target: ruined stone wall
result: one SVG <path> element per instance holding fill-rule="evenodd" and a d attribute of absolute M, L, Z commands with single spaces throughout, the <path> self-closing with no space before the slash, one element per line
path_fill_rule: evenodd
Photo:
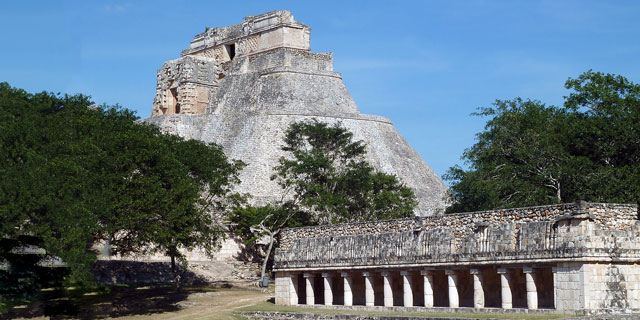
<path fill-rule="evenodd" d="M 212 255 L 207 253 L 204 249 L 200 248 L 189 250 L 183 248 L 179 249 L 180 253 L 184 255 L 187 260 L 192 262 L 201 261 L 234 261 L 238 259 L 238 255 L 244 247 L 244 245 L 241 241 L 231 234 L 231 236 L 221 241 L 219 248 Z M 170 261 L 170 257 L 165 255 L 161 252 L 157 252 L 153 254 L 133 255 L 125 256 L 112 256 L 108 254 L 107 246 L 103 243 L 96 243 L 93 248 L 95 251 L 99 252 L 98 257 L 99 260 L 119 260 L 145 262 L 166 262 Z"/>
<path fill-rule="evenodd" d="M 640 253 L 640 244 L 636 241 L 625 241 L 625 239 L 638 239 L 640 232 L 624 231 L 623 238 L 616 237 L 617 231 L 601 230 L 602 236 L 585 235 L 577 231 L 566 233 L 558 232 L 537 234 L 533 237 L 526 238 L 524 233 L 514 233 L 514 224 L 508 224 L 504 227 L 492 231 L 494 237 L 486 241 L 486 246 L 481 246 L 482 240 L 475 235 L 463 240 L 459 248 L 449 231 L 441 228 L 424 232 L 408 232 L 298 239 L 287 251 L 280 250 L 276 252 L 275 268 L 279 270 L 292 270 L 313 266 L 313 268 L 361 268 L 384 267 L 400 265 L 423 266 L 478 265 L 505 264 L 524 264 L 536 261 L 561 261 L 565 260 L 580 261 L 636 261 Z M 625 244 L 626 248 L 613 253 L 611 248 L 619 244 Z M 531 240 L 531 245 L 518 245 L 525 240 Z M 556 238 L 550 235 L 561 235 Z"/>
<path fill-rule="evenodd" d="M 280 246 L 285 251 L 295 240 L 303 238 L 328 237 L 336 235 L 360 235 L 390 232 L 400 232 L 430 230 L 441 227 L 449 228 L 456 238 L 463 238 L 473 233 L 478 227 L 492 225 L 502 225 L 512 223 L 518 223 L 544 221 L 553 221 L 564 216 L 583 213 L 592 215 L 595 222 L 606 229 L 617 230 L 631 230 L 638 220 L 638 209 L 636 205 L 630 204 L 620 204 L 588 203 L 586 208 L 579 208 L 576 203 L 568 203 L 564 204 L 552 205 L 461 213 L 404 219 L 330 225 L 319 227 L 305 227 L 288 229 L 282 232 Z"/>
<path fill-rule="evenodd" d="M 422 269 L 457 269 L 461 306 L 471 306 L 471 281 L 465 268 L 476 268 L 484 271 L 507 268 L 511 276 L 513 300 L 513 307 L 526 307 L 524 266 L 538 270 L 535 274 L 539 294 L 539 306 L 561 310 L 584 310 L 590 313 L 606 313 L 635 312 L 640 309 L 640 223 L 637 205 L 590 203 L 579 202 L 575 204 L 566 204 L 458 214 L 410 219 L 288 229 L 283 232 L 283 247 L 276 251 L 274 270 L 278 272 L 320 272 L 387 270 L 409 270 L 414 273 Z M 492 294 L 487 294 L 487 302 L 495 304 Z M 446 291 L 446 287 L 433 286 L 439 292 Z M 493 283 L 499 283 L 494 276 Z"/>
<path fill-rule="evenodd" d="M 640 253 L 640 225 L 637 219 L 637 209 L 636 205 L 612 204 L 563 204 L 559 205 L 533 207 L 386 221 L 289 229 L 282 232 L 281 245 L 276 254 L 276 269 L 291 269 L 309 265 L 327 267 L 364 267 L 409 264 L 436 265 L 505 263 L 509 264 L 526 263 L 534 260 L 581 259 L 589 261 L 635 261 Z"/>

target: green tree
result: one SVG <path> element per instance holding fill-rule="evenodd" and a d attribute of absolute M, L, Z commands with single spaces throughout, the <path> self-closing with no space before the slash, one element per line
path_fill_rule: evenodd
<path fill-rule="evenodd" d="M 564 108 L 572 115 L 568 126 L 570 130 L 565 148 L 576 158 L 576 164 L 573 169 L 576 182 L 572 184 L 571 192 L 576 198 L 606 202 L 640 202 L 640 86 L 619 75 L 589 71 L 574 79 L 570 78 L 564 86 L 572 92 L 565 98 Z"/>
<path fill-rule="evenodd" d="M 269 239 L 266 258 L 263 263 L 262 274 L 264 276 L 270 254 L 278 235 L 283 228 L 322 224 L 364 221 L 410 217 L 417 202 L 412 191 L 401 183 L 397 177 L 377 171 L 364 159 L 366 148 L 362 141 L 354 141 L 352 133 L 338 123 L 332 126 L 315 120 L 292 123 L 285 132 L 283 150 L 286 155 L 281 157 L 272 177 L 282 188 L 281 200 L 263 207 L 252 207 L 235 210 L 231 218 L 237 232 L 248 244 L 264 237 Z"/>
<path fill-rule="evenodd" d="M 161 252 L 171 256 L 175 271 L 175 260 L 184 261 L 179 249 L 197 246 L 212 251 L 220 237 L 221 215 L 235 197 L 230 190 L 237 181 L 237 174 L 244 164 L 226 159 L 220 147 L 161 133 L 157 127 L 138 122 L 133 112 L 119 107 L 88 107 L 91 103 L 85 95 L 63 96 L 47 93 L 30 94 L 1 82 L 0 87 L 0 160 L 4 164 L 0 169 L 0 220 L 0 239 L 19 239 L 26 235 L 37 238 L 39 245 L 48 255 L 62 258 L 71 273 L 68 280 L 78 284 L 92 282 L 91 266 L 96 260 L 95 243 L 108 242 L 113 254 L 122 254 Z"/>
<path fill-rule="evenodd" d="M 292 123 L 285 134 L 282 150 L 289 153 L 279 159 L 279 164 L 274 168 L 275 173 L 272 177 L 282 188 L 285 193 L 284 197 L 312 215 L 317 223 L 324 224 L 402 218 L 411 216 L 416 203 L 415 196 L 409 188 L 403 185 L 397 177 L 377 171 L 365 160 L 366 146 L 362 141 L 353 141 L 353 134 L 339 123 L 331 125 L 315 120 Z"/>
<path fill-rule="evenodd" d="M 465 151 L 462 157 L 468 167 L 467 171 L 458 166 L 450 168 L 444 178 L 452 182 L 450 189 L 454 202 L 447 212 L 454 212 L 557 203 L 579 200 L 614 202 L 636 202 L 640 197 L 640 188 L 638 183 L 640 175 L 640 87 L 619 76 L 588 71 L 577 78 L 567 80 L 565 87 L 573 91 L 565 98 L 564 108 L 543 105 L 540 101 L 516 99 L 509 101 L 496 101 L 493 108 L 483 108 L 473 115 L 489 117 L 484 131 L 477 134 L 477 143 Z"/>
<path fill-rule="evenodd" d="M 508 207 L 563 202 L 563 191 L 568 155 L 562 146 L 564 113 L 553 107 L 548 107 L 538 101 L 517 99 L 510 101 L 496 101 L 493 108 L 484 108 L 474 115 L 492 117 L 485 126 L 485 130 L 477 135 L 477 143 L 465 151 L 463 157 L 471 169 L 465 170 L 457 166 L 449 169 L 444 178 L 453 182 L 450 189 L 456 200 L 448 210 L 453 212 L 490 209 L 500 207 Z"/>
<path fill-rule="evenodd" d="M 292 202 L 283 202 L 276 204 L 268 204 L 264 206 L 259 206 L 237 207 L 232 213 L 229 219 L 233 226 L 233 230 L 243 241 L 247 245 L 254 245 L 266 236 L 268 243 L 261 270 L 261 279 L 265 276 L 268 264 L 272 255 L 274 246 L 281 231 L 286 227 L 298 227 L 312 224 L 310 216 L 304 212 L 295 207 Z"/>

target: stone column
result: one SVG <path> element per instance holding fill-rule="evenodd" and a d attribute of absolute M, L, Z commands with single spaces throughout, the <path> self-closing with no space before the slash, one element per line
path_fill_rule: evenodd
<path fill-rule="evenodd" d="M 424 306 L 427 307 L 433 307 L 434 303 L 433 288 L 433 275 L 432 271 L 428 270 L 422 270 L 421 273 L 423 275 L 424 287 Z"/>
<path fill-rule="evenodd" d="M 499 268 L 497 271 L 498 274 L 500 274 L 501 284 L 501 289 L 502 309 L 510 309 L 513 307 L 512 302 L 511 283 L 511 278 L 509 272 L 508 274 L 508 269 L 504 268 Z"/>
<path fill-rule="evenodd" d="M 375 301 L 374 280 L 374 275 L 370 272 L 363 272 L 363 276 L 365 277 L 365 305 L 368 306 L 374 306 Z"/>
<path fill-rule="evenodd" d="M 557 265 L 552 267 L 553 281 L 553 307 L 551 308 L 558 309 L 558 280 L 559 282 L 558 275 L 558 269 Z"/>
<path fill-rule="evenodd" d="M 411 283 L 412 279 L 412 277 L 409 271 L 401 271 L 401 275 L 403 279 L 403 302 L 405 307 L 413 307 L 413 292 Z"/>
<path fill-rule="evenodd" d="M 483 286 L 483 280 L 482 275 L 479 269 L 471 269 L 470 272 L 473 277 L 473 286 L 474 292 L 473 296 L 474 300 L 474 308 L 485 308 L 485 300 Z"/>
<path fill-rule="evenodd" d="M 528 309 L 538 309 L 538 297 L 534 271 L 532 267 L 524 267 L 523 270 L 526 280 L 527 304 Z"/>
<path fill-rule="evenodd" d="M 323 273 L 322 274 L 323 279 L 324 297 L 324 304 L 327 305 L 332 305 L 333 303 L 332 280 L 333 275 L 327 272 Z"/>
<path fill-rule="evenodd" d="M 289 273 L 289 304 L 292 305 L 298 305 L 298 274 L 294 273 Z"/>
<path fill-rule="evenodd" d="M 383 272 L 381 273 L 384 278 L 384 306 L 387 307 L 392 307 L 393 305 L 393 297 L 392 284 L 391 273 L 389 272 Z"/>
<path fill-rule="evenodd" d="M 447 275 L 448 279 L 448 287 L 449 303 L 449 307 L 452 308 L 458 308 L 459 306 L 459 297 L 457 287 L 457 275 L 455 270 L 446 270 L 445 273 Z"/>
<path fill-rule="evenodd" d="M 353 304 L 352 280 L 352 279 L 351 275 L 347 272 L 341 272 L 341 276 L 343 277 L 344 289 L 344 305 L 347 306 L 352 306 Z"/>
<path fill-rule="evenodd" d="M 306 282 L 306 304 L 309 305 L 314 305 L 315 303 L 315 295 L 313 283 L 313 279 L 315 276 L 315 274 L 308 273 L 304 273 L 304 277 Z"/>

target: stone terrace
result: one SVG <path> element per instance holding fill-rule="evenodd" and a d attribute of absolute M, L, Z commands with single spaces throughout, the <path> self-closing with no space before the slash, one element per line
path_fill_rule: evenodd
<path fill-rule="evenodd" d="M 636 265 L 640 258 L 640 225 L 637 206 L 626 204 L 578 203 L 446 215 L 396 220 L 289 229 L 283 232 L 274 268 L 277 273 L 277 302 L 283 304 L 313 304 L 317 300 L 325 304 L 402 306 L 483 307 L 573 310 L 585 310 L 596 312 L 603 310 L 625 311 L 640 308 L 640 268 Z M 320 275 L 324 281 L 314 279 Z"/>

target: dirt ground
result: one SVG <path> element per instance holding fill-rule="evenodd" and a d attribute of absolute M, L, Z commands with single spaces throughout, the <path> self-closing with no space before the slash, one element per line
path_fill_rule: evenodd
<path fill-rule="evenodd" d="M 68 292 L 64 294 L 51 292 L 43 295 L 40 301 L 27 306 L 22 306 L 15 308 L 8 314 L 0 315 L 0 319 L 54 319 L 58 318 L 75 319 L 223 319 L 240 319 L 233 313 L 238 309 L 264 303 L 273 297 L 273 289 L 266 290 L 252 287 L 250 283 L 223 283 L 218 286 L 189 288 L 177 292 L 172 286 L 148 287 L 114 287 L 108 292 Z"/>
<path fill-rule="evenodd" d="M 221 282 L 205 286 L 184 288 L 178 291 L 171 285 L 137 286 L 116 286 L 104 291 L 81 291 L 70 288 L 64 292 L 43 291 L 37 302 L 15 308 L 8 314 L 0 315 L 0 319 L 175 319 L 214 319 L 218 320 L 245 319 L 238 313 L 242 311 L 272 311 L 289 312 L 372 315 L 387 315 L 392 316 L 407 315 L 434 318 L 486 318 L 509 319 L 547 319 L 566 318 L 566 316 L 553 314 L 463 314 L 409 313 L 382 311 L 362 311 L 321 309 L 290 306 L 278 306 L 273 304 L 274 288 L 263 289 L 256 287 L 249 281 L 242 282 Z"/>
<path fill-rule="evenodd" d="M 172 312 L 161 313 L 142 315 L 130 315 L 119 317 L 113 319 L 202 319 L 218 319 L 222 320 L 233 319 L 240 319 L 232 314 L 238 309 L 251 306 L 265 302 L 272 297 L 272 293 L 267 293 L 254 290 L 239 289 L 227 289 L 219 291 L 209 292 L 202 292 L 190 294 L 187 299 L 177 303 L 180 309 Z"/>
<path fill-rule="evenodd" d="M 462 318 L 523 319 L 538 320 L 564 318 L 574 318 L 553 314 L 464 314 L 412 313 L 368 311 L 313 309 L 289 306 L 277 306 L 267 301 L 273 301 L 273 287 L 262 289 L 251 286 L 250 282 L 232 283 L 227 282 L 214 286 L 186 288 L 178 292 L 172 286 L 136 287 L 114 287 L 108 292 L 99 293 L 93 292 L 69 292 L 61 299 L 61 293 L 50 292 L 48 296 L 43 296 L 43 301 L 15 309 L 8 315 L 0 315 L 0 319 L 117 319 L 197 319 L 233 320 L 244 319 L 238 312 L 242 311 L 268 311 L 341 314 L 376 315 L 398 316 L 403 315 L 419 316 L 431 318 Z"/>

